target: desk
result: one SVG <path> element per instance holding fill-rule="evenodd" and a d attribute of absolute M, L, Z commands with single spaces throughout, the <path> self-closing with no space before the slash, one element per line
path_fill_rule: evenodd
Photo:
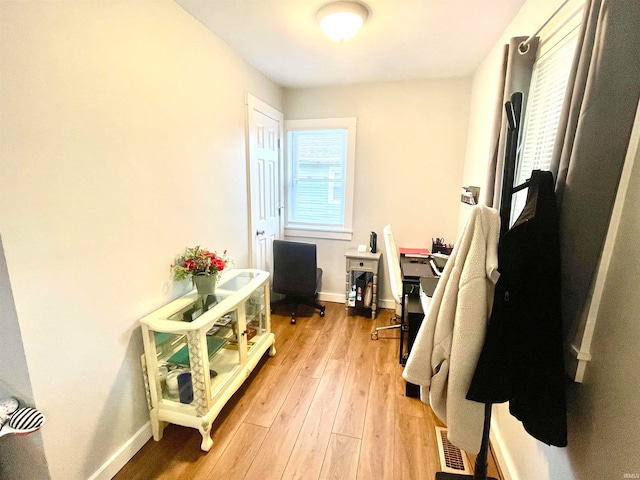
<path fill-rule="evenodd" d="M 426 259 L 419 260 L 424 263 L 424 267 L 418 274 L 421 276 L 417 276 L 414 268 L 411 276 L 404 273 L 410 270 L 409 265 L 415 266 L 415 259 L 410 259 L 406 257 L 401 257 L 402 285 L 402 323 L 400 339 L 399 358 L 400 365 L 405 365 L 410 352 L 425 314 L 420 299 L 420 290 L 424 291 L 428 295 L 432 295 L 435 289 L 439 279 L 433 272 Z M 419 397 L 419 387 L 408 382 L 406 388 L 406 396 L 411 397 Z"/>

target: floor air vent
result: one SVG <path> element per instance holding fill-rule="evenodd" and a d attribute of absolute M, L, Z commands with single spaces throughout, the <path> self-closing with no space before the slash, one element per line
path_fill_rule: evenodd
<path fill-rule="evenodd" d="M 450 473 L 471 474 L 468 461 L 465 453 L 448 441 L 446 428 L 436 427 L 436 434 L 440 459 L 441 471 Z"/>

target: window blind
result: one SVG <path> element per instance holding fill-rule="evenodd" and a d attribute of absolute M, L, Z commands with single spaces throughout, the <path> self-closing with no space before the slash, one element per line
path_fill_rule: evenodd
<path fill-rule="evenodd" d="M 534 66 L 531 87 L 525 113 L 525 122 L 521 144 L 518 169 L 515 180 L 515 185 L 519 185 L 529 179 L 534 169 L 549 170 L 561 112 L 577 40 L 578 29 L 575 29 L 537 60 Z M 513 201 L 511 224 L 516 220 L 525 205 L 527 192 L 525 190 L 514 194 Z"/>
<path fill-rule="evenodd" d="M 287 223 L 289 227 L 340 227 L 344 225 L 345 185 L 347 162 L 347 143 L 348 133 L 347 129 L 333 129 L 331 130 L 306 130 L 289 132 L 290 158 L 290 178 L 288 196 Z"/>

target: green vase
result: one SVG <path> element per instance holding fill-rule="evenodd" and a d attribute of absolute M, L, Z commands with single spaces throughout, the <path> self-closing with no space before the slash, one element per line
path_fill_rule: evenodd
<path fill-rule="evenodd" d="M 193 276 L 193 282 L 197 290 L 200 295 L 209 295 L 215 293 L 216 284 L 218 279 L 218 274 L 214 275 L 199 275 Z"/>

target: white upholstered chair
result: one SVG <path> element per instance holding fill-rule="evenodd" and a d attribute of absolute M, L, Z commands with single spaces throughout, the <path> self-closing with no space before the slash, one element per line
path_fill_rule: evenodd
<path fill-rule="evenodd" d="M 392 296 L 395 302 L 395 316 L 391 319 L 395 323 L 388 326 L 378 327 L 371 333 L 371 337 L 374 341 L 378 339 L 378 332 L 382 330 L 401 328 L 401 323 L 400 319 L 402 308 L 401 300 L 402 294 L 402 278 L 399 255 L 395 240 L 390 225 L 386 225 L 383 230 L 385 246 L 385 254 L 389 275 L 390 284 Z"/>

